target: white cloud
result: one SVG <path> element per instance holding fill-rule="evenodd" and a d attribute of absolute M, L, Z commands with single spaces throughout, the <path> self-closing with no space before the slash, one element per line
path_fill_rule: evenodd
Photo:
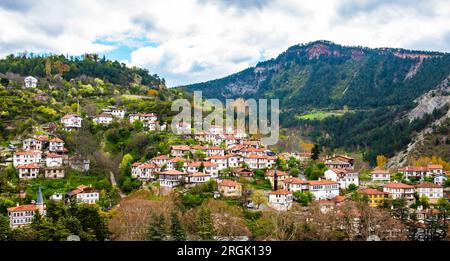
<path fill-rule="evenodd" d="M 208 80 L 227 75 L 256 64 L 260 60 L 274 57 L 292 45 L 322 39 L 330 40 L 342 44 L 376 47 L 386 46 L 450 51 L 450 7 L 445 0 L 413 1 L 400 0 L 382 1 L 363 0 L 307 1 L 284 0 L 264 1 L 194 0 L 172 1 L 143 0 L 135 1 L 91 1 L 87 0 L 67 1 L 48 0 L 38 1 L 0 1 L 0 56 L 23 51 L 65 53 L 77 55 L 87 52 L 107 52 L 122 44 L 135 48 L 127 64 L 143 66 L 167 79 L 169 86 Z"/>

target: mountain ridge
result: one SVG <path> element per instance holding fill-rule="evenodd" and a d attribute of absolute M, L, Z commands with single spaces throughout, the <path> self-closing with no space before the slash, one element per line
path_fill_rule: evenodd
<path fill-rule="evenodd" d="M 409 143 L 415 132 L 419 132 L 433 121 L 437 114 L 445 115 L 446 111 L 438 111 L 434 116 L 430 113 L 416 120 L 416 123 L 404 120 L 405 115 L 416 106 L 416 99 L 437 87 L 450 73 L 450 54 L 441 52 L 410 50 L 399 48 L 375 48 L 344 46 L 321 40 L 290 47 L 275 58 L 265 61 L 236 73 L 225 77 L 205 82 L 183 86 L 178 88 L 191 92 L 201 90 L 205 98 L 249 98 L 280 99 L 280 121 L 283 128 L 302 128 L 313 125 L 317 130 L 307 134 L 312 140 L 324 146 L 357 150 L 367 155 L 365 158 L 373 162 L 377 153 L 391 156 Z M 316 112 L 329 115 L 319 121 L 313 117 Z M 402 132 L 399 137 L 395 137 L 396 132 Z M 337 125 L 346 131 L 336 129 Z M 400 125 L 393 127 L 398 120 Z M 376 143 L 383 144 L 380 148 Z M 362 136 L 363 131 L 367 137 Z"/>

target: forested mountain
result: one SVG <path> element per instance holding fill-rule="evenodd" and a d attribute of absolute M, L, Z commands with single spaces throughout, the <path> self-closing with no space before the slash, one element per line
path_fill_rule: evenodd
<path fill-rule="evenodd" d="M 444 114 L 448 108 L 441 108 L 433 113 L 413 121 L 403 119 L 405 114 L 415 106 L 414 100 L 425 93 L 436 88 L 450 75 L 450 54 L 445 53 L 386 48 L 373 49 L 361 47 L 346 47 L 326 41 L 315 41 L 307 44 L 292 46 L 276 58 L 259 63 L 255 66 L 221 79 L 180 87 L 188 91 L 201 90 L 206 98 L 280 98 L 280 122 L 284 128 L 300 128 L 314 141 L 331 148 L 344 148 L 350 150 L 362 150 L 367 160 L 374 161 L 377 154 L 392 155 L 409 143 L 414 134 Z M 449 95 L 448 91 L 444 91 L 443 95 Z"/>
<path fill-rule="evenodd" d="M 99 78 L 113 84 L 118 84 L 127 86 L 137 81 L 144 85 L 157 86 L 165 82 L 157 75 L 152 75 L 145 69 L 135 67 L 129 68 L 124 64 L 117 61 L 106 60 L 105 57 L 100 58 L 97 54 L 86 54 L 80 57 L 71 56 L 67 57 L 63 55 L 37 56 L 30 54 L 24 54 L 20 55 L 10 55 L 5 58 L 0 60 L 0 73 L 14 73 L 22 75 L 32 75 L 36 77 L 48 77 L 52 75 L 61 75 L 66 81 L 83 75 L 86 76 Z"/>

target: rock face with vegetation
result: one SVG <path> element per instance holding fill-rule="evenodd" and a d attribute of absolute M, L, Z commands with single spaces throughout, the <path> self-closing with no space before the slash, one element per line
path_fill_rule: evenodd
<path fill-rule="evenodd" d="M 283 127 L 293 129 L 300 129 L 304 134 L 317 143 L 333 148 L 343 148 L 349 150 L 358 150 L 365 154 L 365 159 L 374 162 L 376 155 L 381 154 L 392 156 L 410 142 L 415 132 L 419 132 L 446 113 L 448 108 L 444 106 L 449 94 L 442 87 L 450 73 L 450 54 L 386 48 L 373 49 L 361 47 L 345 47 L 326 41 L 317 41 L 306 44 L 293 46 L 274 59 L 258 63 L 256 66 L 220 79 L 179 87 L 187 91 L 202 90 L 204 96 L 211 98 L 280 98 L 280 122 Z M 421 100 L 415 100 L 429 91 L 431 95 L 435 89 L 440 89 L 441 98 L 432 98 L 434 105 L 409 113 Z M 411 121 L 405 119 L 406 114 L 409 118 L 415 120 Z"/>

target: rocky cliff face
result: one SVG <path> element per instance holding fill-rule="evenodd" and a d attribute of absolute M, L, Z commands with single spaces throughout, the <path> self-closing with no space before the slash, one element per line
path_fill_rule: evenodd
<path fill-rule="evenodd" d="M 442 81 L 435 89 L 430 91 L 416 99 L 414 102 L 418 105 L 405 116 L 411 121 L 415 119 L 423 117 L 426 114 L 432 113 L 435 109 L 439 109 L 448 104 L 450 105 L 450 75 Z"/>
<path fill-rule="evenodd" d="M 434 89 L 419 97 L 414 101 L 417 103 L 416 107 L 406 114 L 405 117 L 411 121 L 424 117 L 427 114 L 431 114 L 435 110 L 441 109 L 446 105 L 450 107 L 450 74 Z M 387 165 L 389 168 L 394 167 L 407 165 L 413 154 L 423 143 L 426 137 L 429 135 L 446 120 L 450 118 L 450 109 L 449 109 L 446 114 L 415 135 L 412 140 L 413 140 L 406 148 L 398 153 L 388 161 Z"/>

